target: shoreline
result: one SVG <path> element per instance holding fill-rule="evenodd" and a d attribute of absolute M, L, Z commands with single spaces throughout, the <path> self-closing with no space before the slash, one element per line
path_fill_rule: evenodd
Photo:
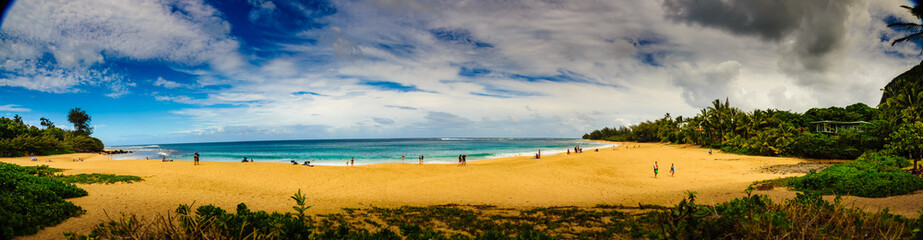
<path fill-rule="evenodd" d="M 473 162 L 491 159 L 518 157 L 533 157 L 540 149 L 543 157 L 566 153 L 573 148 L 537 148 L 530 152 L 510 152 L 492 153 L 482 158 L 478 157 L 469 156 L 468 162 Z M 302 164 L 306 161 L 311 161 L 312 165 L 319 166 L 349 166 L 344 162 L 349 158 L 284 158 L 278 159 L 266 158 L 262 158 L 256 162 L 281 163 L 292 165 L 290 161 L 294 161 Z M 404 161 L 399 161 L 400 157 L 396 156 L 392 158 L 366 158 L 354 157 L 356 161 L 356 165 L 369 165 L 389 163 L 410 163 L 417 164 L 417 156 L 408 156 Z M 581 146 L 584 144 L 579 142 L 592 142 L 602 144 L 598 146 L 583 148 L 584 150 L 589 151 L 620 146 L 621 142 L 613 142 L 598 140 L 576 139 L 571 139 L 578 142 L 576 146 Z M 458 164 L 454 157 L 437 156 L 433 157 L 426 155 L 425 164 Z M 160 161 L 161 157 L 146 159 L 139 155 L 134 155 L 133 151 L 129 151 L 123 155 L 112 155 L 112 160 L 143 160 Z M 240 158 L 229 160 L 208 160 L 208 157 L 203 157 L 202 162 L 214 162 L 243 163 Z M 192 157 L 184 155 L 177 159 L 173 159 L 168 154 L 167 159 L 171 159 L 174 161 L 194 161 L 185 157 Z M 207 156 L 208 152 L 201 152 L 203 156 Z M 157 144 L 143 146 L 154 146 L 161 147 Z M 171 149 L 159 149 L 162 150 L 173 150 Z M 564 150 L 553 150 L 555 149 L 566 149 Z M 252 160 L 254 158 L 247 157 Z"/>
<path fill-rule="evenodd" d="M 62 239 L 64 230 L 85 233 L 93 226 L 111 217 L 118 218 L 120 211 L 148 218 L 174 210 L 179 204 L 212 205 L 233 210 L 238 203 L 245 203 L 253 210 L 290 212 L 292 203 L 289 197 L 300 189 L 307 195 L 311 214 L 337 213 L 346 208 L 425 206 L 448 204 L 488 205 L 520 209 L 557 206 L 591 207 L 600 204 L 619 205 L 635 205 L 639 203 L 671 206 L 686 196 L 685 191 L 697 191 L 700 204 L 713 204 L 744 196 L 744 189 L 754 181 L 800 175 L 767 173 L 760 170 L 767 166 L 784 164 L 789 165 L 811 160 L 726 154 L 718 151 L 712 155 L 707 155 L 707 149 L 691 145 L 671 145 L 655 143 L 628 143 L 638 148 L 613 147 L 580 153 L 545 155 L 540 159 L 525 157 L 510 157 L 470 161 L 464 168 L 451 164 L 384 163 L 353 166 L 296 166 L 284 164 L 201 161 L 201 165 L 193 166 L 191 161 L 161 162 L 157 160 L 111 160 L 100 154 L 73 154 L 39 157 L 40 161 L 50 157 L 54 162 L 32 162 L 27 158 L 0 158 L 0 161 L 27 166 L 42 165 L 66 169 L 63 174 L 102 173 L 140 176 L 144 181 L 132 183 L 100 184 L 76 184 L 89 192 L 89 196 L 67 200 L 87 210 L 85 214 L 21 239 Z M 890 207 L 893 213 L 912 216 L 923 206 L 923 191 L 914 194 L 882 199 L 845 198 L 869 209 Z M 794 192 L 776 189 L 753 193 L 770 195 L 774 200 L 794 197 Z M 657 178 L 653 178 L 652 163 L 659 161 L 661 172 Z M 678 173 L 671 178 L 668 170 L 671 163 L 676 163 Z M 84 162 L 71 162 L 77 155 L 86 158 Z"/>

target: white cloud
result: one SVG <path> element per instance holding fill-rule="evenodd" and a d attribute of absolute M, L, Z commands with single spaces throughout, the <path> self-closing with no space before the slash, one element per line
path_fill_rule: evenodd
<path fill-rule="evenodd" d="M 800 111 L 813 107 L 842 106 L 861 101 L 873 106 L 880 96 L 879 87 L 917 62 L 918 47 L 912 44 L 893 46 L 887 41 L 902 34 L 886 28 L 883 18 L 892 15 L 909 19 L 899 0 L 829 2 L 825 0 L 749 1 L 745 2 L 673 0 L 657 1 L 416 1 L 412 0 L 332 1 L 336 13 L 315 20 L 324 24 L 291 32 L 290 38 L 304 40 L 257 46 L 240 44 L 219 12 L 201 1 L 153 2 L 80 0 L 51 2 L 18 1 L 11 13 L 25 12 L 30 14 L 8 16 L 1 31 L 9 38 L 0 39 L 0 71 L 18 72 L 0 80 L 0 84 L 57 93 L 79 91 L 75 86 L 99 85 L 118 73 L 92 70 L 115 60 L 150 60 L 167 62 L 172 69 L 194 75 L 195 84 L 157 78 L 154 85 L 174 90 L 175 95 L 153 93 L 154 99 L 192 105 L 172 113 L 193 120 L 185 134 L 235 136 L 226 129 L 263 136 L 309 134 L 313 137 L 464 136 L 579 136 L 582 132 L 661 117 L 665 113 L 690 116 L 713 99 L 730 98 L 732 104 L 745 108 L 775 108 Z M 780 4 L 805 8 L 791 8 L 792 12 L 771 12 L 738 16 L 762 27 L 746 26 L 747 22 L 709 22 L 695 16 L 677 16 L 674 8 L 689 9 L 707 4 L 738 4 L 740 9 L 761 9 L 757 4 Z M 274 18 L 285 2 L 253 0 L 249 20 L 259 22 Z M 258 57 L 238 54 L 240 46 L 285 53 Z M 42 56 L 52 56 L 58 65 L 51 66 Z M 293 131 L 299 126 L 312 126 L 312 131 Z M 703 7 L 700 14 L 723 9 Z M 108 80 L 130 86 L 129 80 Z M 825 2 L 836 8 L 823 10 Z M 172 6 L 183 11 L 168 11 Z"/>
<path fill-rule="evenodd" d="M 159 77 L 158 77 L 153 84 L 155 86 L 159 86 L 170 89 L 179 88 L 189 88 L 192 86 L 184 84 L 164 79 L 165 78 Z"/>
<path fill-rule="evenodd" d="M 12 104 L 9 104 L 5 105 L 0 105 L 0 111 L 13 112 L 28 112 L 32 110 L 30 109 L 21 107 L 21 105 Z"/>
<path fill-rule="evenodd" d="M 899 5 L 858 2 L 837 11 L 850 23 L 842 44 L 833 46 L 835 55 L 824 55 L 827 66 L 813 75 L 792 74 L 784 64 L 793 61 L 786 56 L 796 56 L 788 38 L 769 41 L 753 35 L 737 35 L 721 29 L 676 23 L 664 17 L 661 2 L 643 1 L 599 2 L 546 2 L 542 1 L 458 2 L 376 1 L 371 4 L 359 2 L 336 2 L 337 13 L 324 19 L 328 27 L 301 31 L 298 36 L 319 39 L 316 45 L 285 45 L 285 50 L 301 53 L 267 61 L 257 82 L 234 86 L 227 94 L 210 94 L 208 101 L 237 104 L 234 108 L 180 110 L 175 113 L 191 117 L 204 126 L 258 126 L 283 128 L 300 124 L 327 126 L 324 137 L 491 135 L 536 136 L 571 136 L 605 126 L 622 125 L 660 117 L 665 113 L 690 116 L 713 100 L 728 98 L 743 109 L 776 108 L 803 111 L 809 108 L 877 101 L 878 87 L 914 62 L 883 53 L 892 50 L 873 35 L 893 34 L 880 20 Z M 385 81 L 422 90 L 403 92 L 361 85 L 365 81 Z M 792 26 L 787 32 L 807 37 L 814 24 Z M 318 65 L 292 67 L 291 63 L 318 58 L 332 60 Z M 462 67 L 486 70 L 469 77 L 459 75 Z M 457 34 L 441 40 L 435 30 Z M 895 51 L 907 51 L 900 45 Z"/>
<path fill-rule="evenodd" d="M 120 74 L 111 73 L 106 63 L 113 60 L 153 60 L 181 66 L 209 64 L 219 71 L 231 71 L 244 64 L 237 52 L 238 43 L 230 36 L 230 25 L 221 18 L 221 13 L 205 3 L 193 0 L 170 2 L 138 1 L 98 1 L 92 0 L 54 1 L 16 1 L 7 12 L 0 32 L 4 37 L 0 44 L 0 74 L 0 84 L 56 93 L 79 91 L 79 86 L 100 84 L 109 82 L 96 80 L 100 77 L 119 78 Z M 108 95 L 118 96 L 124 94 L 131 85 L 123 84 Z M 43 58 L 43 53 L 49 53 L 53 59 Z"/>

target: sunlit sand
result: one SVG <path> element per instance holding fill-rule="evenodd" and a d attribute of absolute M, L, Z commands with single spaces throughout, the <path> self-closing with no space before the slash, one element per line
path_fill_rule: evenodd
<path fill-rule="evenodd" d="M 518 157 L 470 161 L 466 167 L 459 167 L 454 164 L 438 164 L 394 163 L 346 167 L 321 166 L 311 167 L 278 163 L 260 163 L 204 162 L 198 167 L 190 161 L 162 162 L 158 160 L 111 160 L 98 154 L 76 154 L 42 157 L 37 162 L 29 161 L 28 157 L 0 159 L 1 161 L 25 165 L 48 165 L 52 167 L 68 169 L 65 174 L 92 173 L 107 173 L 141 176 L 145 181 L 128 184 L 77 184 L 89 192 L 89 196 L 69 200 L 88 211 L 80 217 L 72 218 L 57 226 L 50 227 L 26 239 L 63 238 L 63 231 L 86 232 L 93 226 L 110 217 L 114 219 L 122 212 L 137 214 L 148 218 L 171 211 L 181 204 L 212 204 L 233 211 L 238 203 L 245 203 L 253 210 L 289 212 L 293 203 L 289 197 L 300 189 L 305 192 L 311 205 L 310 213 L 331 213 L 347 207 L 353 208 L 373 206 L 396 207 L 404 205 L 481 204 L 518 208 L 545 206 L 594 206 L 598 204 L 623 205 L 651 204 L 672 205 L 686 196 L 687 191 L 697 191 L 699 204 L 712 204 L 746 195 L 743 190 L 755 181 L 793 175 L 775 174 L 760 170 L 769 165 L 794 164 L 804 161 L 792 158 L 745 156 L 715 152 L 710 156 L 707 150 L 697 146 L 644 143 L 627 143 L 632 148 L 619 147 L 585 151 L 579 154 L 544 156 L 540 159 Z M 887 206 L 895 213 L 914 216 L 923 204 L 923 192 L 910 195 L 878 199 L 848 198 L 858 205 L 874 209 Z M 794 196 L 793 192 L 779 189 L 762 192 L 778 198 Z M 654 179 L 653 161 L 659 162 L 660 174 Z M 671 163 L 677 165 L 677 173 L 671 177 L 669 170 Z M 75 157 L 85 158 L 84 162 L 72 162 Z"/>

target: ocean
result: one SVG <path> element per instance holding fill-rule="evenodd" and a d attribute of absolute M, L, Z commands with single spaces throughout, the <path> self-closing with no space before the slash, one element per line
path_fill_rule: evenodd
<path fill-rule="evenodd" d="M 116 146 L 108 148 L 132 151 L 132 153 L 114 155 L 113 159 L 143 159 L 147 157 L 158 160 L 165 156 L 169 159 L 180 160 L 192 160 L 194 152 L 199 152 L 201 161 L 240 162 L 243 158 L 252 159 L 256 162 L 271 162 L 288 163 L 293 160 L 302 163 L 307 160 L 317 165 L 325 165 L 344 166 L 347 158 L 354 158 L 357 165 L 384 163 L 401 163 L 401 155 L 407 158 L 402 162 L 417 163 L 419 155 L 424 155 L 425 163 L 457 163 L 458 155 L 465 154 L 467 160 L 474 161 L 484 159 L 519 156 L 533 156 L 540 150 L 545 155 L 561 153 L 578 145 L 585 150 L 615 146 L 611 144 L 576 139 L 524 138 L 420 138 L 418 139 L 359 139 L 337 140 L 288 140 L 266 141 L 199 143 Z"/>

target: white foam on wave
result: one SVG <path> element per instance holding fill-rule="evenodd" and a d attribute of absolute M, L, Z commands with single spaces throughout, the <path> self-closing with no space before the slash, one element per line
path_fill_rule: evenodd
<path fill-rule="evenodd" d="M 467 141 L 486 140 L 502 141 L 507 140 L 515 140 L 515 138 L 440 138 L 440 140 L 445 141 Z"/>
<path fill-rule="evenodd" d="M 520 157 L 525 156 L 534 157 L 539 151 L 535 151 L 533 152 L 506 153 L 493 154 L 484 158 L 485 159 L 490 159 L 512 157 Z M 598 146 L 591 147 L 587 147 L 583 149 L 584 151 L 597 149 L 610 148 L 620 146 L 620 144 L 607 144 Z M 565 153 L 565 152 L 569 151 L 567 149 L 563 150 L 542 150 L 542 155 L 545 156 Z"/>

